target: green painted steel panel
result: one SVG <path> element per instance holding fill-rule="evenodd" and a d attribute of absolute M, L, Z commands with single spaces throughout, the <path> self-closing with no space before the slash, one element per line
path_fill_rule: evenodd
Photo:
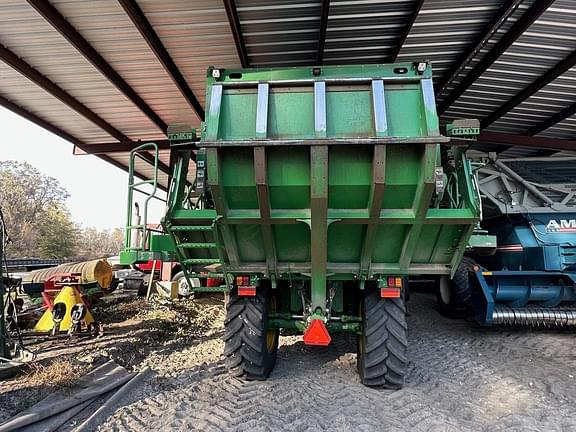
<path fill-rule="evenodd" d="M 252 148 L 234 148 L 222 153 L 221 162 L 222 184 L 228 209 L 258 209 L 258 202 L 254 178 L 254 162 Z"/>
<path fill-rule="evenodd" d="M 367 208 L 372 178 L 372 173 L 371 173 L 373 148 L 369 146 L 336 146 L 330 149 L 329 166 L 329 208 L 351 208 L 358 209 Z"/>
<path fill-rule="evenodd" d="M 310 261 L 311 254 L 310 241 L 309 242 L 310 232 L 309 227 L 303 223 L 298 223 L 294 224 L 279 224 L 273 226 L 273 230 L 277 253 L 277 261 L 284 262 L 305 263 Z"/>
<path fill-rule="evenodd" d="M 185 249 L 186 257 L 207 259 L 222 253 L 222 272 L 248 272 L 308 278 L 312 280 L 312 311 L 322 306 L 326 278 L 339 279 L 372 278 L 387 274 L 448 273 L 453 270 L 453 259 L 466 243 L 471 228 L 479 218 L 478 202 L 469 165 L 459 150 L 454 150 L 454 163 L 450 165 L 438 157 L 439 143 L 447 141 L 439 135 L 430 68 L 420 75 L 411 62 L 392 65 L 324 66 L 317 74 L 310 68 L 243 70 L 221 70 L 220 78 L 207 77 L 207 116 L 199 146 L 207 149 L 207 183 L 214 200 L 214 217 L 198 213 L 199 222 L 194 221 L 194 211 L 181 209 L 176 198 L 167 218 L 171 225 L 201 225 L 214 223 L 214 232 L 201 237 L 196 233 L 179 233 L 183 243 L 216 243 L 219 247 L 198 251 L 194 248 Z M 435 169 L 443 161 L 446 172 L 454 171 L 458 181 L 457 204 L 433 206 L 435 194 Z M 380 159 L 374 161 L 375 145 L 380 146 Z"/>
<path fill-rule="evenodd" d="M 379 226 L 376 232 L 376 238 L 372 256 L 372 262 L 383 263 L 393 263 L 398 262 L 400 258 L 402 245 L 406 237 L 410 225 L 399 225 L 391 224 L 389 225 L 383 225 Z"/>
<path fill-rule="evenodd" d="M 285 89 L 280 89 L 283 91 L 271 92 L 269 98 L 269 106 L 268 137 L 272 139 L 287 138 L 314 138 L 314 100 L 312 90 L 306 92 L 294 91 L 286 92 Z M 299 106 L 298 110 L 290 109 L 290 112 L 286 109 L 293 106 Z"/>
<path fill-rule="evenodd" d="M 251 90 L 248 95 L 245 93 L 237 93 L 234 89 L 224 93 L 222 99 L 218 136 L 222 139 L 250 139 L 255 137 L 256 103 L 256 91 Z M 238 119 L 240 112 L 242 117 Z"/>
<path fill-rule="evenodd" d="M 328 261 L 338 263 L 347 263 L 359 261 L 365 235 L 366 225 L 341 224 L 335 223 L 328 227 Z M 340 246 L 345 244 L 345 247 Z"/>
<path fill-rule="evenodd" d="M 302 147 L 298 148 L 288 147 L 278 147 L 267 149 L 268 176 L 270 203 L 272 209 L 304 209 L 310 207 L 310 173 L 309 152 L 307 148 Z"/>
<path fill-rule="evenodd" d="M 385 177 L 386 191 L 383 200 L 382 209 L 400 209 L 411 208 L 413 203 L 419 179 L 424 148 L 421 146 L 396 145 L 396 146 L 391 145 L 387 147 L 386 156 L 386 166 Z"/>
<path fill-rule="evenodd" d="M 371 95 L 369 87 L 352 91 L 331 91 L 330 85 L 328 86 L 326 98 L 326 105 L 333 108 L 327 110 L 327 137 L 365 137 L 374 136 L 375 132 L 373 125 L 372 117 L 367 110 L 371 105 Z"/>
<path fill-rule="evenodd" d="M 421 90 L 419 85 L 415 84 L 405 84 L 401 85 L 393 84 L 387 86 L 385 91 L 386 107 L 392 107 L 388 112 L 388 122 L 389 134 L 393 136 L 424 136 L 428 135 L 424 110 L 424 104 Z"/>
<path fill-rule="evenodd" d="M 254 224 L 248 224 L 244 225 L 235 225 L 234 229 L 240 257 L 243 262 L 260 262 L 265 261 L 265 255 L 263 245 L 262 233 L 259 226 Z"/>

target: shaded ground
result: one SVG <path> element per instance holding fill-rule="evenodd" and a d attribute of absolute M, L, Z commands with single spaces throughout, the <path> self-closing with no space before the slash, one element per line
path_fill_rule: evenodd
<path fill-rule="evenodd" d="M 517 329 L 484 329 L 471 322 L 453 321 L 441 317 L 434 309 L 434 298 L 424 294 L 414 294 L 409 305 L 410 349 L 411 364 L 405 388 L 399 391 L 379 391 L 364 387 L 358 382 L 354 337 L 335 336 L 329 348 L 305 347 L 299 337 L 282 337 L 276 368 L 268 381 L 243 383 L 226 375 L 220 356 L 222 351 L 222 308 L 210 300 L 200 308 L 192 302 L 181 302 L 170 308 L 155 308 L 136 302 L 118 308 L 107 318 L 111 321 L 126 319 L 108 325 L 106 335 L 100 340 L 83 342 L 65 355 L 76 358 L 98 356 L 102 352 L 131 369 L 153 368 L 152 376 L 128 396 L 99 430 L 104 431 L 188 431 L 310 431 L 314 430 L 357 431 L 405 430 L 430 431 L 576 431 L 576 418 L 573 407 L 576 401 L 576 334 L 573 330 Z M 10 383 L 13 391 L 0 390 L 0 406 L 5 406 L 7 395 L 26 395 L 25 390 L 13 390 L 16 384 L 25 385 L 21 378 Z M 43 344 L 41 354 L 48 355 L 50 349 Z"/>
<path fill-rule="evenodd" d="M 139 298 L 131 297 L 105 303 L 95 306 L 92 311 L 96 319 L 104 323 L 104 336 L 96 338 L 87 336 L 73 339 L 63 335 L 57 339 L 25 333 L 26 346 L 37 355 L 37 360 L 30 365 L 24 373 L 10 380 L 0 382 L 0 422 L 27 408 L 56 391 L 71 389 L 80 377 L 94 366 L 109 357 L 129 370 L 140 370 L 147 366 L 162 365 L 168 353 L 179 353 L 188 346 L 198 343 L 207 335 L 211 334 L 214 321 L 221 322 L 223 310 L 223 300 L 217 297 L 205 298 L 196 301 L 182 300 L 171 303 L 166 301 L 149 303 Z"/>
<path fill-rule="evenodd" d="M 473 323 L 447 320 L 436 314 L 433 297 L 415 293 L 410 304 L 410 355 L 412 360 L 405 389 L 398 391 L 378 391 L 364 387 L 359 383 L 355 366 L 355 341 L 351 337 L 337 336 L 329 349 L 305 347 L 298 337 L 283 337 L 276 367 L 268 381 L 243 383 L 227 376 L 219 357 L 223 345 L 218 331 L 181 351 L 172 353 L 166 360 L 174 363 L 158 368 L 158 374 L 135 393 L 99 430 L 106 431 L 190 430 L 207 431 L 306 431 L 310 430 L 365 431 L 396 430 L 432 431 L 543 431 L 576 431 L 576 418 L 573 407 L 576 401 L 576 348 L 574 332 L 537 329 L 481 329 Z"/>

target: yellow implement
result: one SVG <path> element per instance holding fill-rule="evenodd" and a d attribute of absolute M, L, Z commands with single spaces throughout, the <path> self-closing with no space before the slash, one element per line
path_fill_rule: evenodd
<path fill-rule="evenodd" d="M 35 327 L 35 331 L 45 332 L 70 331 L 74 325 L 80 325 L 84 328 L 88 328 L 95 320 L 86 306 L 81 299 L 81 295 L 77 288 L 70 286 L 65 286 L 55 298 L 52 310 L 46 310 L 41 318 L 37 323 Z"/>

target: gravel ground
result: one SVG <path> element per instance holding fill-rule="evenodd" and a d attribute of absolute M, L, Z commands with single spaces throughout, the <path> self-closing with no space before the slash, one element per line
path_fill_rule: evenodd
<path fill-rule="evenodd" d="M 161 352 L 146 361 L 156 373 L 129 397 L 98 430 L 105 431 L 193 430 L 204 431 L 306 431 L 310 430 L 353 431 L 409 430 L 422 431 L 576 431 L 574 408 L 576 401 L 576 348 L 574 331 L 535 329 L 484 329 L 471 322 L 453 321 L 441 317 L 434 309 L 434 298 L 425 294 L 414 294 L 409 304 L 410 352 L 411 363 L 405 388 L 398 391 L 382 391 L 366 388 L 359 383 L 356 369 L 355 339 L 348 336 L 335 336 L 329 348 L 305 347 L 299 337 L 282 337 L 276 368 L 266 382 L 241 382 L 226 375 L 220 356 L 223 347 L 221 323 L 184 348 Z"/>
<path fill-rule="evenodd" d="M 71 339 L 64 335 L 57 338 L 51 338 L 28 331 L 24 332 L 25 346 L 36 354 L 36 360 L 27 367 L 23 373 L 11 379 L 0 382 L 0 423 L 57 391 L 72 392 L 79 378 L 94 367 L 110 359 L 131 371 L 138 371 L 149 365 L 160 376 L 178 371 L 187 347 L 193 346 L 201 352 L 205 347 L 203 340 L 218 331 L 223 318 L 223 296 L 204 297 L 197 300 L 183 300 L 175 301 L 157 300 L 149 302 L 128 294 L 116 299 L 110 299 L 95 306 L 92 311 L 96 319 L 104 323 L 104 336 L 95 338 L 87 335 Z"/>

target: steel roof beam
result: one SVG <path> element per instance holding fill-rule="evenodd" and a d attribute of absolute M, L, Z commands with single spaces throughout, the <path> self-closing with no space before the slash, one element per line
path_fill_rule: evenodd
<path fill-rule="evenodd" d="M 167 129 L 167 125 L 159 116 L 106 61 L 87 41 L 47 0 L 27 0 L 30 5 L 41 15 L 65 38 L 95 67 L 117 88 L 153 122 L 162 132 L 166 133 Z"/>
<path fill-rule="evenodd" d="M 15 70 L 24 76 L 47 92 L 102 129 L 119 141 L 129 141 L 128 137 L 64 90 L 20 58 L 14 53 L 4 46 L 0 44 L 0 59 Z"/>
<path fill-rule="evenodd" d="M 467 73 L 454 89 L 442 100 L 438 107 L 438 113 L 443 114 L 483 73 L 515 42 L 548 8 L 555 0 L 538 0 L 514 23 L 506 34 L 502 36 L 499 40 L 484 56 L 474 67 L 471 71 Z"/>
<path fill-rule="evenodd" d="M 322 65 L 323 61 L 325 45 L 327 34 L 327 30 L 328 20 L 330 5 L 330 0 L 322 0 L 321 4 L 320 21 L 320 25 L 318 45 L 316 61 L 316 65 Z"/>
<path fill-rule="evenodd" d="M 0 105 L 33 123 L 66 140 L 80 147 L 82 142 L 67 132 L 36 115 L 28 111 L 11 101 L 0 95 Z"/>
<path fill-rule="evenodd" d="M 97 143 L 85 144 L 82 149 L 83 152 L 87 154 L 99 154 L 122 153 L 126 153 L 131 151 L 135 147 L 145 142 L 111 142 L 109 143 Z M 159 150 L 164 150 L 170 148 L 170 140 L 152 140 L 147 142 L 152 142 L 158 145 Z"/>
<path fill-rule="evenodd" d="M 250 68 L 250 63 L 241 28 L 240 20 L 235 2 L 235 0 L 223 0 L 223 1 L 228 19 L 239 57 L 243 68 Z"/>
<path fill-rule="evenodd" d="M 135 145 L 126 135 L 99 116 L 79 101 L 28 64 L 11 51 L 2 45 L 0 45 L 0 59 L 24 76 L 44 90 L 90 121 L 98 126 L 120 142 L 127 142 Z M 170 172 L 169 167 L 160 162 L 159 169 L 168 175 Z"/>
<path fill-rule="evenodd" d="M 501 106 L 495 111 L 481 121 L 481 127 L 485 128 L 496 121 L 510 111 L 567 71 L 576 65 L 576 51 L 573 52 L 546 72 L 523 90 Z"/>
<path fill-rule="evenodd" d="M 535 137 L 523 135 L 495 132 L 484 131 L 478 137 L 478 142 L 484 143 L 505 145 L 506 146 L 518 146 L 530 148 L 535 148 L 559 151 L 569 151 L 576 152 L 576 140 L 570 140 L 554 138 L 540 137 Z"/>
<path fill-rule="evenodd" d="M 84 143 L 79 139 L 73 136 L 67 132 L 43 119 L 2 96 L 0 96 L 0 105 L 24 118 L 29 121 L 70 142 L 82 150 L 86 149 L 89 145 Z M 128 167 L 113 159 L 107 155 L 101 154 L 95 154 L 95 156 L 106 162 L 111 164 L 124 171 L 128 171 Z M 147 177 L 135 170 L 135 175 L 145 180 Z M 158 185 L 162 190 L 167 191 L 166 187 Z"/>
<path fill-rule="evenodd" d="M 531 136 L 536 135 L 551 127 L 573 115 L 576 114 L 576 103 L 575 103 L 555 114 L 546 120 L 530 128 L 526 131 L 526 135 Z"/>
<path fill-rule="evenodd" d="M 437 97 L 444 93 L 446 89 L 460 74 L 471 62 L 482 48 L 483 48 L 524 0 L 509 0 L 498 9 L 491 21 L 486 27 L 474 44 L 471 44 L 471 49 L 466 50 L 461 58 L 455 62 L 456 67 L 455 70 L 450 73 L 447 78 L 438 85 Z"/>
<path fill-rule="evenodd" d="M 203 121 L 205 117 L 204 109 L 190 87 L 182 74 L 146 17 L 144 13 L 135 0 L 118 0 L 120 4 L 126 13 L 148 45 L 178 88 L 182 94 L 201 120 Z"/>
<path fill-rule="evenodd" d="M 389 55 L 389 62 L 395 62 L 413 26 L 424 3 L 424 0 L 417 0 L 414 10 L 405 26 L 401 35 L 395 47 L 393 52 Z"/>

